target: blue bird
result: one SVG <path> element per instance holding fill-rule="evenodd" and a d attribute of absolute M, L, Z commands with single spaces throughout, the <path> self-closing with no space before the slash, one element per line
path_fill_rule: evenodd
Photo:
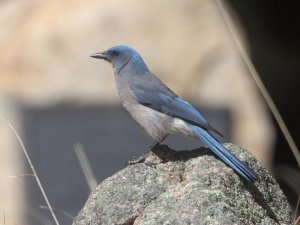
<path fill-rule="evenodd" d="M 148 152 L 160 144 L 169 134 L 178 133 L 188 136 L 200 139 L 221 159 L 229 166 L 248 181 L 253 181 L 257 179 L 255 172 L 225 148 L 211 133 L 221 134 L 217 130 L 213 128 L 199 112 L 190 104 L 177 95 L 164 84 L 161 80 L 151 73 L 140 55 L 132 48 L 125 46 L 114 46 L 106 51 L 99 53 L 92 54 L 91 57 L 95 58 L 104 59 L 112 64 L 115 76 L 116 87 L 121 100 L 124 107 L 141 128 L 150 136 L 155 140 L 154 144 L 149 148 Z M 134 163 L 138 163 L 144 161 L 145 155 L 134 161 Z"/>

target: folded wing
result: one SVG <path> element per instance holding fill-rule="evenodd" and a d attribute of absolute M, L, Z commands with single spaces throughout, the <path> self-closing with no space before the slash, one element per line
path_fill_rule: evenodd
<path fill-rule="evenodd" d="M 131 83 L 130 87 L 139 103 L 152 109 L 169 115 L 173 117 L 179 118 L 185 121 L 209 131 L 212 131 L 222 136 L 222 134 L 212 127 L 200 113 L 190 104 L 184 100 L 180 98 L 172 91 L 168 87 L 163 84 L 159 82 L 148 82 L 144 80 L 142 82 L 136 81 Z"/>

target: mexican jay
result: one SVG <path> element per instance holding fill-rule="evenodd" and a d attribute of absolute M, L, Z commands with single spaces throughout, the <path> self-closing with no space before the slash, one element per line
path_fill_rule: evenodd
<path fill-rule="evenodd" d="M 178 133 L 188 136 L 197 138 L 201 140 L 223 161 L 240 175 L 249 181 L 253 181 L 257 179 L 255 172 L 242 162 L 224 147 L 211 133 L 221 134 L 217 130 L 213 128 L 199 112 L 190 104 L 178 96 L 164 84 L 161 80 L 151 73 L 140 55 L 132 48 L 125 46 L 114 46 L 106 51 L 99 53 L 94 53 L 91 57 L 103 59 L 111 63 L 114 71 L 116 87 L 119 95 L 124 107 L 132 117 L 144 131 L 154 139 L 155 143 L 149 151 L 163 141 L 169 134 Z M 137 162 L 143 161 L 145 157 L 141 157 Z"/>

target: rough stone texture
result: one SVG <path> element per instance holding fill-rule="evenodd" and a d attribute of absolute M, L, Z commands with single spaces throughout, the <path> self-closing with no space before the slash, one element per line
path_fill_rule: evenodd
<path fill-rule="evenodd" d="M 290 207 L 278 184 L 256 159 L 245 150 L 232 144 L 226 144 L 228 148 L 242 160 L 247 162 L 257 173 L 260 179 L 253 184 L 243 180 L 228 167 L 214 156 L 209 149 L 204 148 L 188 151 L 175 151 L 165 146 L 161 146 L 148 156 L 145 163 L 128 166 L 102 182 L 90 196 L 87 202 L 74 221 L 72 225 L 93 225 L 100 224 L 107 225 L 132 224 L 136 225 L 185 224 L 292 224 Z"/>

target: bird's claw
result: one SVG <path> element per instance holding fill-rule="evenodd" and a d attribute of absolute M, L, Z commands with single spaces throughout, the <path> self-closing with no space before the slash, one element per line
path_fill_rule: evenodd
<path fill-rule="evenodd" d="M 145 162 L 146 155 L 143 155 L 137 158 L 135 158 L 135 157 L 127 162 L 128 165 L 133 165 Z"/>

